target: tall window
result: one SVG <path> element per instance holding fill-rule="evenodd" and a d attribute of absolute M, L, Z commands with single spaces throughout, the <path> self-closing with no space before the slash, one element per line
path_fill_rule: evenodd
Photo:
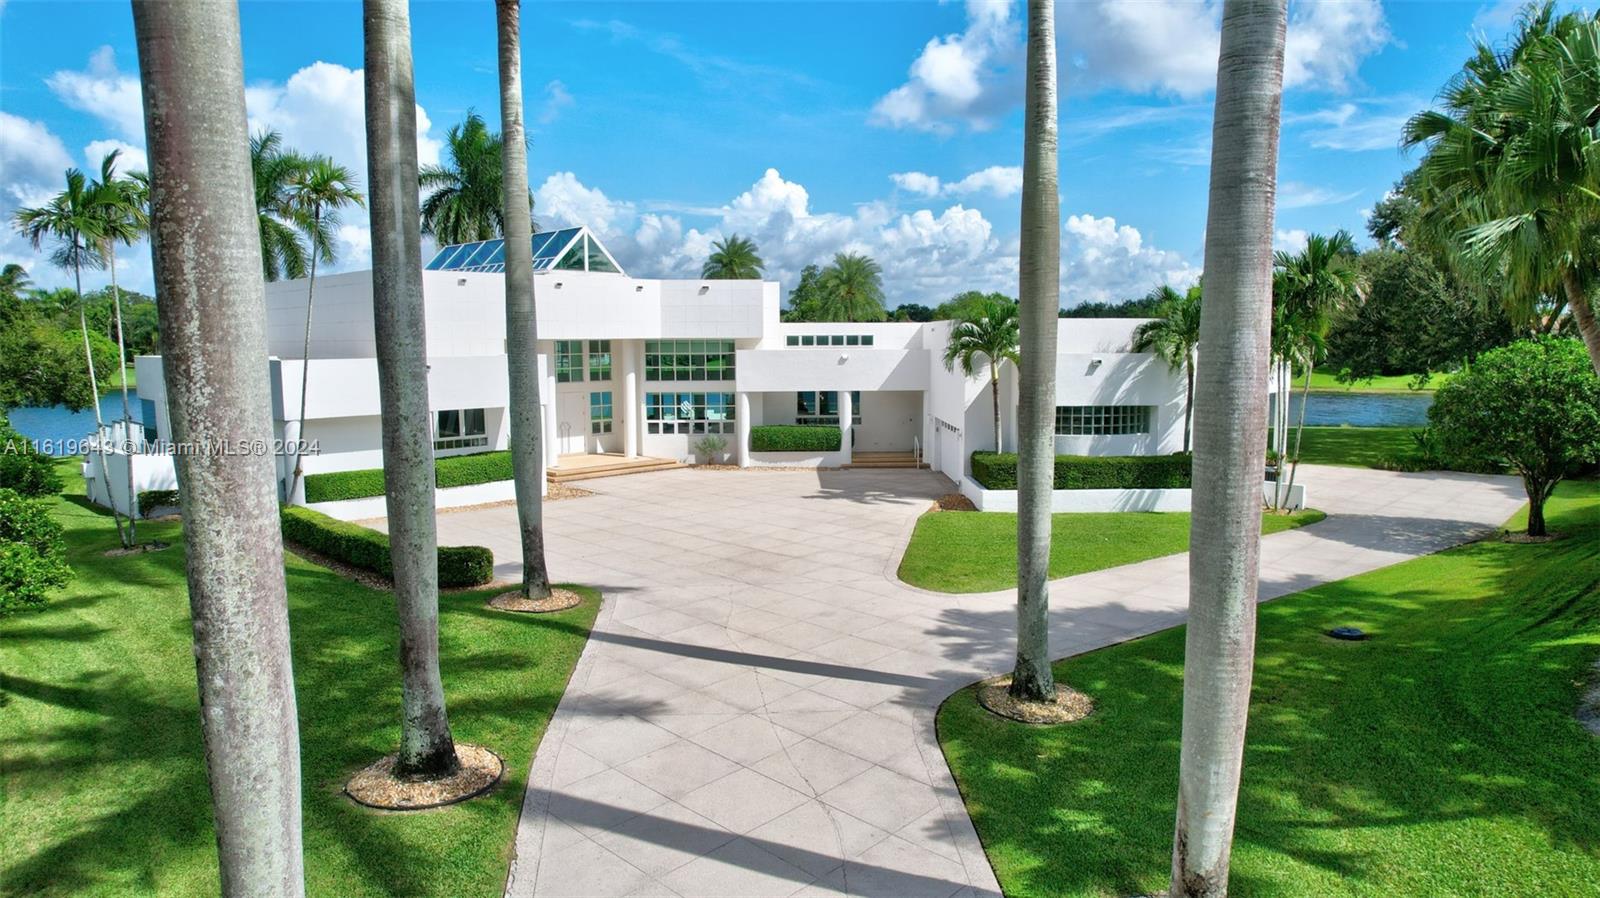
<path fill-rule="evenodd" d="M 555 370 L 557 383 L 578 382 L 583 379 L 583 342 L 575 340 L 558 340 L 555 344 Z"/>
<path fill-rule="evenodd" d="M 664 393 L 646 393 L 646 414 L 647 432 L 651 434 L 686 434 L 733 433 L 735 428 L 735 395 L 731 393 Z"/>
<path fill-rule="evenodd" d="M 613 424 L 613 395 L 611 391 L 598 391 L 590 393 L 591 424 L 591 431 L 595 434 L 611 433 Z"/>
<path fill-rule="evenodd" d="M 589 340 L 588 345 L 588 380 L 593 381 L 601 381 L 610 380 L 612 376 L 612 361 L 610 340 Z"/>
<path fill-rule="evenodd" d="M 436 451 L 481 447 L 487 446 L 485 411 L 481 408 L 455 410 L 436 410 L 433 446 Z"/>
<path fill-rule="evenodd" d="M 735 353 L 734 342 L 730 340 L 672 340 L 646 341 L 645 354 L 645 376 L 647 381 L 731 381 L 735 379 Z"/>
<path fill-rule="evenodd" d="M 797 391 L 796 423 L 810 425 L 838 425 L 840 416 L 839 411 L 839 397 L 837 391 Z M 852 424 L 860 424 L 862 420 L 861 397 L 860 391 L 851 391 L 852 407 Z"/>
<path fill-rule="evenodd" d="M 1060 435 L 1125 435 L 1146 434 L 1150 432 L 1154 406 L 1129 406 L 1057 406 L 1056 411 L 1055 434 Z"/>

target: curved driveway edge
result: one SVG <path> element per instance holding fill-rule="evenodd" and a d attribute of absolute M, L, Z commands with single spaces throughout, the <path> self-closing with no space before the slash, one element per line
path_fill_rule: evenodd
<path fill-rule="evenodd" d="M 963 685 L 1009 668 L 1012 653 L 1013 593 L 947 595 L 906 587 L 892 578 L 910 528 L 949 481 L 928 471 L 746 472 L 690 469 L 601 480 L 592 497 L 545 506 L 551 575 L 600 588 L 607 601 L 533 763 L 507 889 L 507 896 L 790 895 L 997 896 L 995 879 L 937 744 L 932 717 L 941 700 Z M 1302 475 L 1328 520 L 1263 540 L 1261 595 L 1272 598 L 1448 547 L 1497 527 L 1522 504 L 1520 484 L 1509 478 L 1303 466 Z M 1065 657 L 1181 623 L 1187 601 L 1187 556 L 1180 554 L 1052 582 L 1052 655 Z M 496 552 L 500 576 L 518 577 L 515 510 L 507 506 L 440 516 L 440 541 L 487 545 Z"/>

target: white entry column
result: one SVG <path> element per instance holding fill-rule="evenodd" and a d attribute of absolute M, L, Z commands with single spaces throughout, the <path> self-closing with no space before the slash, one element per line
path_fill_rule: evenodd
<path fill-rule="evenodd" d="M 852 447 L 851 442 L 853 414 L 853 401 L 851 391 L 842 389 L 838 393 L 838 401 L 840 436 L 840 447 L 844 464 L 850 464 L 852 456 Z"/>
<path fill-rule="evenodd" d="M 558 404 L 556 390 L 556 381 L 553 374 L 554 356 L 552 351 L 550 369 L 552 373 L 547 375 L 541 389 L 541 413 L 544 431 L 546 468 L 557 467 L 561 448 L 559 442 Z"/>
<path fill-rule="evenodd" d="M 624 454 L 626 458 L 635 458 L 639 453 L 639 440 L 640 424 L 638 383 L 639 373 L 639 357 L 640 343 L 631 340 L 617 343 L 623 375 L 623 392 L 620 421 L 624 436 Z"/>
<path fill-rule="evenodd" d="M 751 428 L 749 392 L 739 391 L 736 395 L 735 420 L 736 426 L 736 449 L 735 453 L 737 464 L 740 468 L 748 468 L 750 464 L 750 434 Z"/>

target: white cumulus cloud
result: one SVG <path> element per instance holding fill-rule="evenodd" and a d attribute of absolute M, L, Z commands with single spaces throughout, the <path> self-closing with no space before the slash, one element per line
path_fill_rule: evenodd
<path fill-rule="evenodd" d="M 1201 273 L 1182 254 L 1146 245 L 1139 229 L 1126 224 L 1119 225 L 1114 218 L 1084 214 L 1068 216 L 1063 226 L 1063 304 L 1069 306 L 1084 302 L 1113 302 L 1142 295 L 1165 283 L 1181 289 L 1193 284 Z"/>
<path fill-rule="evenodd" d="M 966 7 L 968 23 L 964 32 L 931 38 L 910 66 L 908 80 L 879 99 L 872 109 L 872 122 L 886 126 L 941 133 L 950 133 L 958 122 L 973 130 L 985 130 L 1014 103 L 1021 90 L 1022 37 L 1009 0 L 968 0 Z"/>
<path fill-rule="evenodd" d="M 141 90 L 137 75 L 118 69 L 114 48 L 103 45 L 91 55 L 86 70 L 59 70 L 45 81 L 55 95 L 70 108 L 90 114 L 112 128 L 124 139 L 142 144 L 144 136 L 144 121 Z"/>
<path fill-rule="evenodd" d="M 917 171 L 894 173 L 889 176 L 896 187 L 907 192 L 929 197 L 944 195 L 959 196 L 986 193 L 1002 198 L 1020 194 L 1022 181 L 1022 171 L 1020 166 L 991 166 L 970 174 L 954 182 L 944 182 L 937 176 Z"/>

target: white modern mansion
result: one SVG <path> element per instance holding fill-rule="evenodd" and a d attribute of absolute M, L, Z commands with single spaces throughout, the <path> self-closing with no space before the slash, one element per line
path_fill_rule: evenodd
<path fill-rule="evenodd" d="M 996 448 L 988 375 L 969 378 L 946 369 L 943 358 L 950 323 L 781 323 L 779 283 L 760 281 L 632 278 L 586 227 L 538 233 L 533 237 L 540 388 L 548 466 L 557 471 L 595 453 L 691 461 L 706 435 L 725 437 L 724 461 L 744 466 L 842 466 L 864 453 L 910 453 L 960 483 L 970 452 Z M 302 360 L 308 285 L 303 278 L 266 285 L 274 426 L 279 437 L 315 441 L 319 450 L 303 460 L 307 474 L 381 467 L 380 410 L 373 319 L 371 270 L 318 277 L 308 358 Z M 441 248 L 423 270 L 433 447 L 442 456 L 505 449 L 509 435 L 502 240 Z M 1153 355 L 1128 351 L 1135 319 L 1062 319 L 1058 326 L 1056 445 L 1060 454 L 1165 454 L 1182 448 L 1183 379 Z M 838 452 L 767 453 L 751 450 L 751 426 L 795 423 L 840 427 Z M 171 436 L 159 355 L 137 359 L 139 392 L 149 437 Z M 1015 449 L 1016 371 L 1006 365 L 1001 390 L 1003 449 Z M 289 496 L 293 458 L 279 457 L 281 489 Z M 299 426 L 301 377 L 309 377 L 303 429 Z"/>

